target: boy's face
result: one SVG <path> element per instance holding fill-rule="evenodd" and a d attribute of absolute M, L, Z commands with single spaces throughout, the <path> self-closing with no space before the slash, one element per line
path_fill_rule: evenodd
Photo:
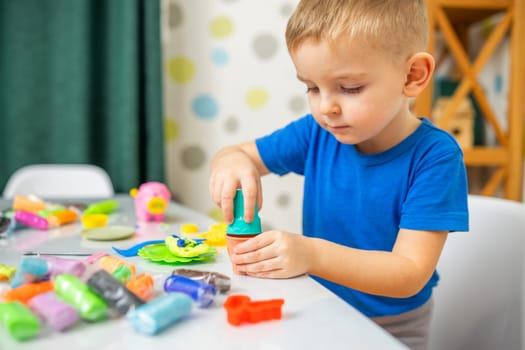
<path fill-rule="evenodd" d="M 404 62 L 397 62 L 385 53 L 357 41 L 339 40 L 330 45 L 325 39 L 318 42 L 309 39 L 303 43 L 291 54 L 297 73 L 298 78 L 306 84 L 308 98 L 312 114 L 318 123 L 339 141 L 346 144 L 355 144 L 362 152 L 369 153 L 381 152 L 395 145 L 408 135 L 406 130 L 415 129 L 415 123 L 419 123 L 409 112 L 407 97 L 402 93 L 406 77 Z"/>

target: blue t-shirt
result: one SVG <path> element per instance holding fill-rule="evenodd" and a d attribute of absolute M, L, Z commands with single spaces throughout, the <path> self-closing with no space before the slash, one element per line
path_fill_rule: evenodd
<path fill-rule="evenodd" d="M 271 172 L 281 175 L 293 172 L 304 176 L 303 219 L 303 232 L 305 236 L 322 238 L 345 246 L 367 250 L 391 251 L 396 240 L 399 229 L 462 231 L 468 231 L 467 181 L 462 151 L 453 137 L 424 118 L 416 130 L 399 144 L 383 152 L 374 154 L 361 154 L 355 146 L 341 143 L 331 134 L 320 127 L 311 115 L 307 115 L 268 135 L 255 141 L 264 164 Z M 420 292 L 410 298 L 393 298 L 368 294 L 313 276 L 316 280 L 369 317 L 394 315 L 417 308 L 428 300 L 439 278 L 436 271 Z M 343 269 L 344 265 L 333 268 Z"/>

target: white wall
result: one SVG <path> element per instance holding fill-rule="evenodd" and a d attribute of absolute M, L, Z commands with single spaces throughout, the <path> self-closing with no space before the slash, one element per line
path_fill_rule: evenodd
<path fill-rule="evenodd" d="M 287 52 L 284 37 L 286 23 L 297 1 L 271 0 L 163 0 L 164 94 L 166 132 L 166 159 L 168 172 L 167 185 L 183 203 L 199 211 L 216 215 L 218 210 L 210 200 L 208 190 L 209 162 L 216 151 L 227 145 L 244 141 L 266 134 L 307 112 L 305 88 L 295 77 L 295 71 Z M 264 229 L 277 228 L 301 233 L 302 179 L 294 174 L 281 177 L 270 175 L 263 179 L 264 203 L 260 214 Z"/>

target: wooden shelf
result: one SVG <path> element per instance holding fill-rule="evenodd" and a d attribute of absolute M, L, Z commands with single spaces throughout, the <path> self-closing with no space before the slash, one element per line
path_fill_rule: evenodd
<path fill-rule="evenodd" d="M 525 18 L 525 0 L 427 0 L 430 28 L 430 51 L 434 53 L 436 33 L 440 31 L 449 52 L 453 57 L 460 72 L 460 81 L 442 115 L 436 125 L 445 128 L 451 123 L 460 104 L 469 94 L 473 95 L 481 111 L 485 124 L 490 125 L 495 135 L 498 145 L 488 147 L 478 146 L 464 149 L 466 167 L 491 167 L 496 169 L 481 190 L 481 194 L 494 196 L 503 193 L 504 198 L 521 201 L 523 174 L 523 132 L 525 113 Z M 510 37 L 510 77 L 508 95 L 507 127 L 503 128 L 484 91 L 478 80 L 477 76 L 502 41 L 506 37 Z M 467 38 L 466 31 L 469 26 L 500 12 L 502 17 L 486 40 L 477 57 L 471 61 L 467 53 Z M 420 115 L 430 116 L 433 107 L 432 92 L 433 87 L 429 86 L 416 101 L 415 106 L 416 112 Z"/>

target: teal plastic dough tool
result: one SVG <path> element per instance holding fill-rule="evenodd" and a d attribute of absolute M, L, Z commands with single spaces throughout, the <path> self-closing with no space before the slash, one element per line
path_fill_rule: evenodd
<path fill-rule="evenodd" d="M 237 191 L 234 200 L 234 221 L 228 225 L 226 233 L 233 235 L 251 235 L 258 234 L 262 232 L 261 223 L 260 219 L 258 215 L 258 210 L 257 203 L 255 204 L 254 215 L 253 221 L 248 223 L 244 219 L 244 199 L 243 194 L 241 189 L 237 189 Z"/>

